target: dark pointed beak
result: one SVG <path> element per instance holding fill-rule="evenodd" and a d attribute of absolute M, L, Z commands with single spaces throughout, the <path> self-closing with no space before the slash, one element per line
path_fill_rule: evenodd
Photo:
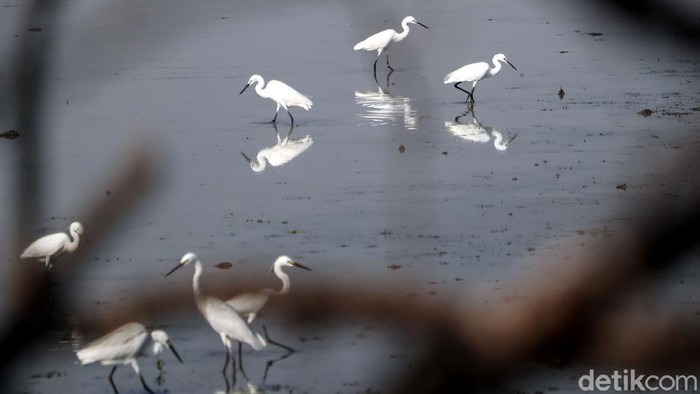
<path fill-rule="evenodd" d="M 181 358 L 175 349 L 170 341 L 168 341 L 167 344 L 168 347 L 171 352 L 173 353 L 180 363 L 184 363 L 183 362 Z"/>
<path fill-rule="evenodd" d="M 244 154 L 246 153 L 241 152 L 242 155 L 248 163 L 251 163 L 251 159 L 246 155 Z"/>
<path fill-rule="evenodd" d="M 290 264 L 296 267 L 301 268 L 305 270 L 311 271 L 311 269 L 296 262 L 297 261 L 292 261 Z"/>
<path fill-rule="evenodd" d="M 508 64 L 515 70 L 517 70 L 517 68 L 511 63 L 507 60 L 505 60 L 507 64 Z"/>
<path fill-rule="evenodd" d="M 425 28 L 425 29 L 429 29 L 429 27 L 420 22 L 416 21 L 417 24 Z"/>
<path fill-rule="evenodd" d="M 167 277 L 168 276 L 180 268 L 184 266 L 185 265 L 181 263 L 177 263 L 179 264 L 177 265 L 166 274 L 163 276 Z"/>
<path fill-rule="evenodd" d="M 250 85 L 250 83 L 246 84 L 244 88 L 240 91 L 239 95 L 243 93 Z"/>

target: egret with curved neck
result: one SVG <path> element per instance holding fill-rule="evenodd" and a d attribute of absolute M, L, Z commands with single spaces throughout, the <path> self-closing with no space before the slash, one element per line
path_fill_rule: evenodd
<path fill-rule="evenodd" d="M 23 252 L 20 257 L 23 259 L 28 258 L 37 258 L 39 261 L 43 261 L 47 270 L 50 270 L 57 259 L 66 253 L 73 253 L 77 248 L 80 241 L 80 237 L 84 232 L 82 224 L 78 222 L 73 222 L 69 228 L 69 234 L 61 232 L 47 235 L 38 239 L 28 246 Z"/>
<path fill-rule="evenodd" d="M 290 277 L 283 271 L 283 267 L 291 266 L 310 271 L 312 270 L 300 264 L 289 257 L 284 255 L 278 257 L 275 261 L 271 270 L 282 282 L 282 288 L 278 290 L 268 288 L 248 293 L 244 293 L 234 297 L 225 302 L 232 307 L 242 315 L 247 317 L 248 324 L 251 324 L 255 319 L 257 315 L 266 305 L 271 298 L 288 294 L 290 287 Z M 290 352 L 295 352 L 292 348 L 270 339 L 265 328 L 266 339 L 269 343 L 283 348 Z"/>
<path fill-rule="evenodd" d="M 487 62 L 479 62 L 466 65 L 447 74 L 444 79 L 444 84 L 454 84 L 454 87 L 467 94 L 467 101 L 475 102 L 474 97 L 474 90 L 477 84 L 481 80 L 495 76 L 502 68 L 502 63 L 506 63 L 516 70 L 518 69 L 513 64 L 509 62 L 504 54 L 500 53 L 495 55 L 492 60 L 493 68 Z M 464 82 L 468 82 L 472 83 L 472 88 L 470 92 L 458 86 Z"/>
<path fill-rule="evenodd" d="M 176 266 L 164 276 L 168 276 L 180 268 L 194 262 L 195 271 L 193 277 L 193 291 L 196 304 L 199 310 L 213 329 L 220 335 L 222 341 L 226 348 L 226 359 L 223 370 L 224 377 L 226 374 L 226 370 L 230 359 L 231 360 L 233 369 L 233 379 L 235 384 L 235 360 L 232 348 L 234 341 L 248 344 L 256 351 L 262 349 L 267 344 L 263 336 L 253 332 L 237 311 L 216 297 L 202 293 L 200 285 L 200 280 L 203 270 L 202 264 L 194 253 L 191 252 L 184 255 L 177 266 Z M 239 356 L 239 367 L 243 373 L 242 360 Z"/>
<path fill-rule="evenodd" d="M 288 85 L 280 81 L 274 80 L 270 80 L 265 86 L 265 81 L 262 76 L 255 74 L 250 77 L 248 82 L 239 94 L 240 96 L 250 85 L 255 84 L 255 92 L 261 97 L 270 99 L 276 102 L 277 106 L 274 118 L 270 123 L 276 123 L 277 115 L 280 107 L 284 108 L 290 117 L 292 126 L 294 125 L 294 119 L 288 107 L 300 107 L 308 111 L 313 105 L 311 100 Z"/>
<path fill-rule="evenodd" d="M 401 33 L 397 33 L 394 29 L 387 29 L 375 34 L 356 44 L 353 48 L 356 51 L 360 50 L 377 51 L 377 57 L 373 65 L 374 75 L 376 81 L 376 72 L 377 62 L 381 54 L 386 51 L 393 43 L 401 41 L 406 38 L 410 30 L 409 24 L 417 24 L 429 30 L 427 26 L 418 21 L 412 16 L 407 16 L 402 20 L 401 25 L 403 29 Z M 389 63 L 388 51 L 386 55 L 387 66 L 392 73 L 394 70 Z"/>

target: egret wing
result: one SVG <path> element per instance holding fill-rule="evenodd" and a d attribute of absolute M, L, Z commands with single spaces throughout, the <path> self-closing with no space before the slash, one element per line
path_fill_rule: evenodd
<path fill-rule="evenodd" d="M 83 365 L 99 361 L 103 364 L 135 357 L 143 348 L 147 342 L 149 333 L 141 323 L 129 323 L 120 327 L 100 338 L 92 342 L 82 349 L 77 352 L 77 356 Z"/>
<path fill-rule="evenodd" d="M 449 73 L 445 77 L 444 82 L 445 84 L 461 82 L 473 82 L 483 78 L 490 69 L 489 63 L 484 62 L 479 62 L 466 65 L 460 68 Z"/>
<path fill-rule="evenodd" d="M 273 100 L 283 102 L 288 106 L 298 106 L 303 108 L 309 110 L 313 104 L 311 100 L 288 85 L 280 81 L 274 80 L 270 80 L 265 89 L 270 98 L 275 99 Z"/>
<path fill-rule="evenodd" d="M 269 293 L 262 291 L 257 292 L 243 293 L 232 298 L 226 301 L 226 304 L 232 307 L 241 315 L 246 315 L 259 312 L 265 305 L 269 301 L 270 295 Z"/>
<path fill-rule="evenodd" d="M 207 297 L 205 298 L 202 312 L 214 330 L 240 342 L 247 343 L 256 350 L 260 350 L 264 346 L 252 331 L 248 325 L 238 313 L 235 309 L 215 297 Z"/>
<path fill-rule="evenodd" d="M 393 36 L 397 33 L 392 29 L 388 29 L 377 33 L 356 44 L 353 48 L 355 51 L 360 50 L 369 50 L 367 51 L 378 50 L 386 47 L 391 43 Z"/>
<path fill-rule="evenodd" d="M 54 234 L 47 235 L 38 239 L 28 246 L 22 253 L 21 258 L 38 258 L 56 254 L 61 251 L 65 244 L 69 242 L 68 236 L 63 233 L 56 233 Z"/>

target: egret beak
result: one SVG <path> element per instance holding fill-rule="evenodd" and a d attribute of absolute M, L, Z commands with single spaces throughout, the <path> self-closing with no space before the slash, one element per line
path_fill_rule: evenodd
<path fill-rule="evenodd" d="M 420 22 L 416 21 L 416 25 L 417 24 L 427 29 L 429 29 L 429 27 Z"/>
<path fill-rule="evenodd" d="M 87 244 L 91 244 L 91 242 L 85 235 L 81 235 L 81 239 L 85 241 Z"/>
<path fill-rule="evenodd" d="M 298 263 L 295 261 L 291 261 L 289 264 L 296 267 L 301 268 L 306 270 L 311 271 L 311 269 Z"/>
<path fill-rule="evenodd" d="M 509 65 L 515 70 L 517 71 L 517 68 L 511 63 L 507 60 L 504 61 Z"/>
<path fill-rule="evenodd" d="M 239 95 L 243 93 L 250 85 L 250 83 L 248 83 L 241 91 L 239 94 Z"/>
<path fill-rule="evenodd" d="M 241 152 L 242 155 L 248 163 L 250 163 L 253 161 L 246 155 L 244 154 L 246 153 Z"/>
<path fill-rule="evenodd" d="M 173 353 L 180 363 L 184 363 L 183 362 L 181 358 L 175 349 L 170 341 L 167 341 L 167 346 L 172 353 Z"/>
<path fill-rule="evenodd" d="M 185 265 L 184 263 L 178 263 L 175 267 L 166 274 L 163 276 L 167 277 L 168 276 L 177 270 Z"/>

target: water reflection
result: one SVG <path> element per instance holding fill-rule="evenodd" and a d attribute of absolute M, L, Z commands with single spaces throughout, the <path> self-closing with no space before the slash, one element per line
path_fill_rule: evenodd
<path fill-rule="evenodd" d="M 393 95 L 378 85 L 376 91 L 355 91 L 355 102 L 362 107 L 362 111 L 357 114 L 357 116 L 369 122 L 370 126 L 384 126 L 389 125 L 393 126 L 397 125 L 402 121 L 404 127 L 408 130 L 415 130 L 417 126 L 417 116 L 416 112 L 412 107 L 412 101 L 415 99 Z"/>
<path fill-rule="evenodd" d="M 245 380 L 237 387 L 237 381 L 235 372 L 233 375 L 233 382 L 229 381 L 228 376 L 224 373 L 225 390 L 215 390 L 214 394 L 232 394 L 255 393 L 264 392 L 266 388 L 273 387 L 267 385 L 266 380 L 267 382 L 268 375 L 275 363 L 286 359 L 294 355 L 296 352 L 288 352 L 282 355 L 272 358 L 267 361 L 262 380 L 260 384 L 256 384 L 251 381 L 243 369 L 240 369 Z"/>
<path fill-rule="evenodd" d="M 284 165 L 305 151 L 313 144 L 313 140 L 308 134 L 301 138 L 295 139 L 290 137 L 293 129 L 292 126 L 289 131 L 282 139 L 275 125 L 275 132 L 277 140 L 277 144 L 273 146 L 261 149 L 257 154 L 255 159 L 249 158 L 245 153 L 241 152 L 242 156 L 249 162 L 251 169 L 255 172 L 263 172 L 268 164 L 275 167 Z"/>
<path fill-rule="evenodd" d="M 497 129 L 491 126 L 485 126 L 480 123 L 476 117 L 472 107 L 470 110 L 456 117 L 453 122 L 445 122 L 445 127 L 447 131 L 455 136 L 470 142 L 477 143 L 488 143 L 493 137 L 493 144 L 495 148 L 500 151 L 505 151 L 513 140 L 517 137 L 517 133 L 511 137 L 506 139 Z M 468 115 L 472 118 L 472 122 L 462 123 L 460 119 Z"/>

